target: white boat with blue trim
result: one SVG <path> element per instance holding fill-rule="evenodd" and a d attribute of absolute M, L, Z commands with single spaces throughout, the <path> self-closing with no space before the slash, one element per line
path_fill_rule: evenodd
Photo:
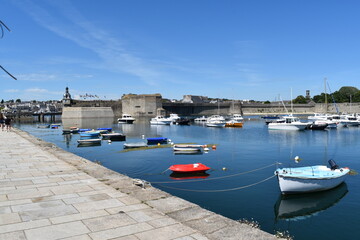
<path fill-rule="evenodd" d="M 275 175 L 277 175 L 281 192 L 283 194 L 291 194 L 302 193 L 315 192 L 322 191 L 334 188 L 342 183 L 345 179 L 347 175 L 350 171 L 350 169 L 346 167 L 340 169 L 333 160 L 329 160 L 330 168 L 324 165 L 318 165 L 305 167 L 287 168 L 279 168 L 275 171 Z"/>

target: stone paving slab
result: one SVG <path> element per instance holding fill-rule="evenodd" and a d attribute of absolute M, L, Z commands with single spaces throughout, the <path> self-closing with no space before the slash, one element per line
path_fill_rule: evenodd
<path fill-rule="evenodd" d="M 273 235 L 237 222 L 201 208 L 197 205 L 171 195 L 153 187 L 142 188 L 133 184 L 133 179 L 112 171 L 92 162 L 61 149 L 50 143 L 45 142 L 17 129 L 10 132 L 0 132 L 0 239 L 13 240 L 53 240 L 57 239 L 78 240 L 174 240 L 239 239 L 277 239 Z"/>

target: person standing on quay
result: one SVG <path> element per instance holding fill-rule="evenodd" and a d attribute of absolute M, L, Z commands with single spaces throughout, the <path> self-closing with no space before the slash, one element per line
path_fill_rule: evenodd
<path fill-rule="evenodd" d="M 0 126 L 2 130 L 3 131 L 4 131 L 5 125 L 5 119 L 3 114 L 1 112 L 0 115 Z"/>
<path fill-rule="evenodd" d="M 8 133 L 11 129 L 11 118 L 5 117 L 5 122 L 6 130 Z"/>

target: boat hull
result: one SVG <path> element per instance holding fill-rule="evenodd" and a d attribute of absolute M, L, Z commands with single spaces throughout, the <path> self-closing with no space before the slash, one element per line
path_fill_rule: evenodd
<path fill-rule="evenodd" d="M 130 124 L 134 124 L 132 123 L 136 120 L 134 119 L 135 120 L 130 119 L 132 120 L 128 119 L 118 119 L 118 123 Z"/>
<path fill-rule="evenodd" d="M 126 141 L 126 136 L 122 134 L 119 134 L 113 133 L 111 134 L 102 134 L 103 141 L 104 140 L 119 141 Z"/>
<path fill-rule="evenodd" d="M 77 141 L 79 143 L 77 144 L 85 145 L 100 144 L 101 144 L 101 139 L 81 139 Z"/>
<path fill-rule="evenodd" d="M 148 145 L 146 143 L 142 142 L 138 143 L 124 143 L 124 147 L 125 149 L 130 148 L 135 148 L 148 147 Z"/>
<path fill-rule="evenodd" d="M 211 123 L 213 122 L 209 122 L 205 124 L 207 125 L 205 126 L 210 127 L 216 127 L 220 128 L 225 127 L 225 123 L 223 122 L 221 122 L 217 123 L 219 122 L 215 122 Z"/>
<path fill-rule="evenodd" d="M 173 171 L 174 172 L 182 173 L 189 172 L 204 172 L 210 169 L 210 168 L 203 164 L 199 163 L 195 163 L 193 164 L 188 164 L 172 165 L 169 169 Z"/>
<path fill-rule="evenodd" d="M 97 131 L 93 132 L 80 132 L 80 137 L 99 137 L 100 135 L 100 131 Z"/>
<path fill-rule="evenodd" d="M 154 120 L 150 121 L 150 124 L 153 125 L 170 125 L 171 123 L 171 121 L 157 121 L 155 120 L 153 121 Z"/>
<path fill-rule="evenodd" d="M 277 169 L 275 173 L 278 176 L 279 186 L 282 194 L 290 194 L 303 193 L 323 191 L 334 188 L 344 182 L 346 177 L 350 170 L 346 168 L 331 170 L 325 166 L 315 166 L 313 167 L 294 168 L 292 169 L 287 168 L 285 169 Z"/>
<path fill-rule="evenodd" d="M 226 122 L 225 127 L 232 127 L 239 128 L 243 127 L 243 123 L 241 122 L 237 122 L 235 123 L 227 123 Z"/>
<path fill-rule="evenodd" d="M 308 126 L 310 124 L 303 123 L 293 124 L 275 123 L 269 123 L 268 125 L 268 129 L 271 130 L 290 130 L 294 131 L 305 130 Z"/>

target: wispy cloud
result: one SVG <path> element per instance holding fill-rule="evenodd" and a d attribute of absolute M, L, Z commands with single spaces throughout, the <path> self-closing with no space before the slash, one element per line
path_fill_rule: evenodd
<path fill-rule="evenodd" d="M 161 74 L 150 62 L 142 58 L 127 50 L 119 39 L 112 36 L 107 32 L 96 26 L 86 19 L 83 16 L 78 10 L 74 8 L 70 1 L 55 1 L 47 2 L 49 9 L 56 12 L 51 14 L 47 9 L 41 7 L 35 2 L 29 0 L 27 1 L 18 2 L 18 6 L 22 8 L 33 17 L 34 20 L 40 25 L 58 35 L 94 52 L 103 60 L 102 67 L 110 68 L 108 70 L 126 73 L 138 77 L 149 85 L 154 85 Z"/>
<path fill-rule="evenodd" d="M 4 90 L 4 92 L 9 93 L 16 93 L 20 91 L 21 90 L 15 89 L 6 89 L 8 90 Z"/>
<path fill-rule="evenodd" d="M 50 74 L 34 73 L 31 73 L 27 74 L 18 74 L 17 76 L 19 80 L 28 81 L 41 81 L 39 82 L 46 81 L 52 81 L 57 80 L 57 76 L 54 74 Z"/>
<path fill-rule="evenodd" d="M 35 88 L 32 88 L 24 90 L 25 92 L 38 93 L 48 93 L 49 91 L 45 89 Z"/>
<path fill-rule="evenodd" d="M 42 82 L 57 81 L 67 79 L 88 79 L 93 77 L 93 75 L 89 74 L 58 74 L 38 73 L 26 73 L 24 74 L 17 74 L 17 78 L 20 80 L 25 81 L 38 82 Z"/>

